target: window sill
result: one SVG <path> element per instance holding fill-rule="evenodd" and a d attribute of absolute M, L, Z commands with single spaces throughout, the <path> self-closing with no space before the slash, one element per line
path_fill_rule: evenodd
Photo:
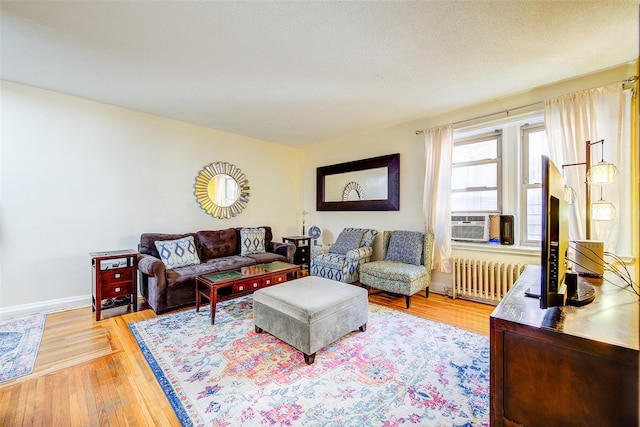
<path fill-rule="evenodd" d="M 495 243 L 476 243 L 470 242 L 452 241 L 451 244 L 452 249 L 467 250 L 474 250 L 501 254 L 531 256 L 540 256 L 540 248 L 536 246 L 503 245 Z"/>

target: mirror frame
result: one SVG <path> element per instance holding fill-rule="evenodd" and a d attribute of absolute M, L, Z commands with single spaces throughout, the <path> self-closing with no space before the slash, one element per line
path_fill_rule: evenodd
<path fill-rule="evenodd" d="M 317 168 L 317 194 L 316 207 L 317 211 L 395 211 L 399 210 L 400 200 L 400 193 L 399 189 L 400 183 L 400 153 L 354 161 Z M 335 201 L 331 202 L 325 201 L 325 176 L 370 169 L 387 167 L 388 192 L 386 200 Z"/>
<path fill-rule="evenodd" d="M 250 188 L 248 180 L 243 172 L 234 165 L 227 162 L 215 162 L 206 166 L 199 172 L 194 185 L 194 194 L 201 208 L 208 214 L 216 218 L 227 219 L 235 216 L 241 213 L 248 203 L 249 193 Z M 225 207 L 217 205 L 209 196 L 208 187 L 214 177 L 221 174 L 225 174 L 232 177 L 238 185 L 239 191 L 239 195 L 235 202 L 230 205 Z"/>

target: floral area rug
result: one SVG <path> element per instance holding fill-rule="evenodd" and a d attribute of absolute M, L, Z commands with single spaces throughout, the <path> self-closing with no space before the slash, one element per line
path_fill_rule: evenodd
<path fill-rule="evenodd" d="M 197 313 L 192 309 L 134 323 L 129 325 L 146 359 L 183 425 L 214 426 L 489 426 L 489 338 L 449 325 L 428 320 L 374 304 L 369 304 L 369 319 L 366 332 L 353 332 L 318 352 L 312 365 L 306 365 L 300 352 L 267 333 L 254 333 L 251 295 L 217 304 L 216 325 L 211 325 L 208 309 Z"/>
<path fill-rule="evenodd" d="M 32 373 L 33 369 L 43 333 L 46 315 L 40 313 L 20 318 L 7 320 L 0 322 L 0 382 L 9 380 Z"/>

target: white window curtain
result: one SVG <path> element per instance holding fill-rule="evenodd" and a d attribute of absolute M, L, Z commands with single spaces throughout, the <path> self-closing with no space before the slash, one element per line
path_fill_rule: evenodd
<path fill-rule="evenodd" d="M 551 159 L 564 174 L 566 184 L 573 188 L 577 196 L 572 206 L 570 222 L 570 240 L 582 240 L 586 238 L 586 209 L 591 207 L 586 207 L 586 169 L 584 165 L 562 167 L 562 165 L 586 162 L 586 141 L 593 142 L 604 139 L 604 144 L 598 144 L 591 147 L 592 166 L 602 160 L 615 164 L 620 170 L 622 145 L 630 143 L 630 135 L 623 135 L 623 96 L 621 83 L 608 86 L 569 94 L 546 101 L 544 107 L 545 125 L 549 143 Z M 617 217 L 612 221 L 591 221 L 591 239 L 604 241 L 605 251 L 618 252 L 619 225 L 620 211 L 620 183 L 606 184 L 601 187 L 591 186 L 591 203 L 602 199 L 613 204 L 617 210 Z M 618 178 L 628 179 L 629 175 L 621 173 Z"/>
<path fill-rule="evenodd" d="M 423 207 L 426 225 L 426 230 L 434 235 L 434 245 L 433 268 L 445 273 L 451 273 L 451 230 L 450 219 L 451 209 L 450 205 L 451 191 L 451 170 L 453 139 L 453 125 L 444 126 L 425 131 L 425 175 Z"/>

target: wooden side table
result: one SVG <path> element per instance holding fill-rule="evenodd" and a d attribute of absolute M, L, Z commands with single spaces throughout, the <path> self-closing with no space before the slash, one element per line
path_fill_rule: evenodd
<path fill-rule="evenodd" d="M 138 252 L 133 250 L 121 250 L 90 253 L 92 261 L 92 306 L 93 310 L 96 314 L 96 321 L 101 320 L 101 312 L 103 308 L 103 301 L 109 299 L 118 299 L 122 298 L 122 303 L 107 307 L 105 305 L 104 309 L 131 304 L 133 311 L 137 311 L 137 272 Z"/>
<path fill-rule="evenodd" d="M 294 256 L 294 263 L 301 266 L 303 270 L 308 270 L 310 259 L 310 242 L 311 238 L 307 236 L 288 236 L 282 238 L 283 243 L 294 243 L 297 249 Z"/>

